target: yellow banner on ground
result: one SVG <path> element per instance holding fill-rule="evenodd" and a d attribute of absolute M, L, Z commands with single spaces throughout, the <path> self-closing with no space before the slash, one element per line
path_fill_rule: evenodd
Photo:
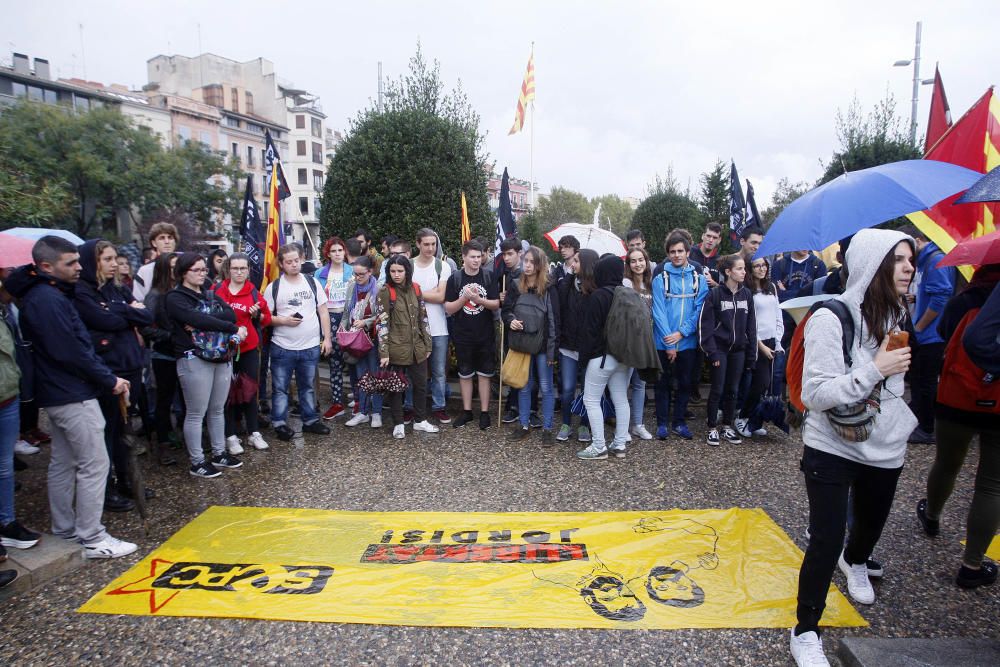
<path fill-rule="evenodd" d="M 795 623 L 797 577 L 802 553 L 761 509 L 694 510 L 594 513 L 380 513 L 212 506 L 169 539 L 163 545 L 87 602 L 80 612 L 139 615 L 225 617 L 429 626 L 655 629 L 698 628 L 789 627 Z M 833 586 L 822 621 L 833 626 L 861 626 L 867 623 Z"/>

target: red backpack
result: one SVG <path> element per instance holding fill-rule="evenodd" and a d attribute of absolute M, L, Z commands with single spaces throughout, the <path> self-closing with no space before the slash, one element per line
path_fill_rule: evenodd
<path fill-rule="evenodd" d="M 850 352 L 853 346 L 854 336 L 854 326 L 853 319 L 846 305 L 834 298 L 814 304 L 796 327 L 787 353 L 786 366 L 786 381 L 789 398 L 786 413 L 786 421 L 791 427 L 801 428 L 804 421 L 807 410 L 802 401 L 801 394 L 805 350 L 804 345 L 805 326 L 810 317 L 821 308 L 830 309 L 838 318 L 842 327 L 842 349 L 846 368 L 850 369 L 852 362 Z"/>
<path fill-rule="evenodd" d="M 937 401 L 945 406 L 969 412 L 996 414 L 1000 414 L 1000 377 L 987 372 L 975 365 L 965 351 L 962 341 L 965 331 L 979 312 L 980 308 L 973 308 L 966 313 L 953 333 L 946 347 L 937 393 Z"/>

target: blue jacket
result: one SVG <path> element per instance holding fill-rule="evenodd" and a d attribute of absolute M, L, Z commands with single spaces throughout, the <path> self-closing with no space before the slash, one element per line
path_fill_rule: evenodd
<path fill-rule="evenodd" d="M 698 348 L 698 318 L 708 291 L 708 285 L 705 278 L 695 266 L 690 263 L 681 268 L 674 267 L 668 260 L 664 265 L 662 272 L 653 279 L 651 287 L 653 308 L 654 342 L 658 350 L 674 350 L 683 351 Z M 678 344 L 669 345 L 662 339 L 675 332 L 680 332 L 683 337 Z"/>
<path fill-rule="evenodd" d="M 991 294 L 975 319 L 967 328 L 962 341 L 966 352 L 973 363 L 990 373 L 1000 374 L 1000 288 L 994 288 Z"/>
<path fill-rule="evenodd" d="M 38 271 L 34 265 L 26 265 L 16 270 L 5 283 L 6 290 L 21 300 L 20 321 L 23 338 L 32 345 L 35 395 L 39 407 L 61 406 L 93 399 L 112 391 L 117 378 L 94 351 L 90 334 L 81 320 L 73 304 L 74 285 L 61 281 Z"/>
<path fill-rule="evenodd" d="M 917 255 L 916 270 L 914 281 L 916 288 L 916 300 L 912 318 L 914 325 L 920 320 L 928 309 L 934 310 L 938 314 L 923 331 L 915 331 L 917 344 L 929 344 L 945 342 L 937 330 L 937 322 L 954 290 L 954 267 L 937 268 L 936 264 L 942 259 L 943 254 L 933 242 L 929 242 Z"/>

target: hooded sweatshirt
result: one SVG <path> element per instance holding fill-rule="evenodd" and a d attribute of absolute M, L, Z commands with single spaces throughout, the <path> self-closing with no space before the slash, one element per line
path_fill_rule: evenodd
<path fill-rule="evenodd" d="M 265 300 L 248 279 L 237 294 L 233 294 L 230 289 L 230 280 L 225 280 L 215 290 L 216 294 L 231 307 L 236 316 L 236 325 L 246 327 L 247 331 L 247 338 L 240 344 L 240 352 L 243 353 L 257 348 L 260 343 L 258 328 L 271 326 L 272 316 Z M 250 317 L 249 311 L 255 304 L 260 306 L 259 315 L 256 320 Z"/>
<path fill-rule="evenodd" d="M 689 261 L 682 267 L 675 267 L 668 259 L 664 266 L 664 270 L 652 280 L 654 339 L 657 350 L 675 350 L 682 351 L 696 348 L 698 344 L 697 336 L 699 315 L 708 292 L 708 282 Z M 679 343 L 669 345 L 662 339 L 675 332 L 680 332 L 683 337 Z"/>
<path fill-rule="evenodd" d="M 749 368 L 755 363 L 757 354 L 756 317 L 752 295 L 747 287 L 740 285 L 734 293 L 724 281 L 710 290 L 701 310 L 698 327 L 700 344 L 710 362 L 718 361 L 730 351 L 744 350 L 746 354 L 745 365 Z"/>
<path fill-rule="evenodd" d="M 844 293 L 836 298 L 848 307 L 854 323 L 854 344 L 851 350 L 852 367 L 844 368 L 841 325 L 836 315 L 828 309 L 818 309 L 806 322 L 801 397 L 807 410 L 801 438 L 807 446 L 856 462 L 881 468 L 897 468 L 903 465 L 908 437 L 918 423 L 903 398 L 904 374 L 897 374 L 885 379 L 875 366 L 874 358 L 882 341 L 870 340 L 861 313 L 861 303 L 882 261 L 900 241 L 914 242 L 910 237 L 897 231 L 866 229 L 856 235 L 847 255 L 850 272 Z M 886 382 L 881 394 L 881 407 L 869 439 L 863 442 L 846 442 L 836 434 L 824 410 L 864 400 L 882 380 Z"/>
<path fill-rule="evenodd" d="M 604 331 L 604 326 L 613 301 L 615 288 L 622 285 L 624 274 L 624 263 L 621 258 L 611 255 L 605 255 L 599 259 L 594 270 L 595 282 L 598 288 L 585 300 L 583 320 L 579 338 L 579 346 L 580 363 L 585 365 L 591 360 L 605 355 L 607 342 Z"/>
<path fill-rule="evenodd" d="M 99 289 L 97 278 L 97 259 L 95 250 L 99 240 L 88 240 L 79 247 L 81 270 L 80 280 L 76 285 L 74 293 L 74 304 L 84 324 L 90 333 L 94 349 L 114 373 L 121 374 L 140 370 L 144 364 L 144 351 L 136 335 L 136 328 L 147 327 L 153 323 L 153 315 L 148 309 L 129 306 L 135 300 L 131 292 L 113 282 L 106 282 Z"/>
<path fill-rule="evenodd" d="M 73 304 L 74 285 L 38 271 L 34 265 L 26 265 L 16 270 L 4 284 L 8 292 L 21 300 L 20 319 L 21 330 L 24 340 L 32 345 L 35 395 L 39 407 L 59 406 L 91 400 L 114 389 L 116 377 L 94 351 L 90 335 Z"/>
<path fill-rule="evenodd" d="M 579 278 L 572 274 L 567 274 L 556 284 L 556 292 L 558 297 L 555 303 L 558 307 L 556 314 L 559 331 L 559 338 L 558 347 L 576 353 L 579 349 L 579 341 L 583 330 L 580 325 L 584 312 L 584 306 L 588 297 L 583 294 Z"/>

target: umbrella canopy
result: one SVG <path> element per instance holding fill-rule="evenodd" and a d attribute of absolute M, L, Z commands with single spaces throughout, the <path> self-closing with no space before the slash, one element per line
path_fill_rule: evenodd
<path fill-rule="evenodd" d="M 58 236 L 78 245 L 84 244 L 84 240 L 75 234 L 67 230 L 59 229 L 24 227 L 18 227 L 4 230 L 4 234 L 9 234 L 23 238 L 35 240 L 48 235 Z"/>
<path fill-rule="evenodd" d="M 957 244 L 937 265 L 938 267 L 951 266 L 961 266 L 968 265 L 977 266 L 1000 263 L 1000 230 L 986 235 L 965 240 Z"/>
<path fill-rule="evenodd" d="M 996 167 L 976 182 L 958 199 L 954 203 L 959 204 L 1000 201 L 1000 167 Z"/>
<path fill-rule="evenodd" d="M 830 299 L 834 295 L 826 294 L 810 295 L 790 299 L 780 304 L 780 308 L 785 311 L 792 317 L 796 324 L 799 324 L 814 304 L 820 302 Z"/>
<path fill-rule="evenodd" d="M 19 237 L 3 231 L 0 235 L 0 268 L 10 268 L 32 263 L 32 258 L 31 251 L 36 241 L 30 239 Z"/>
<path fill-rule="evenodd" d="M 761 257 L 783 251 L 806 250 L 821 250 L 834 242 L 864 229 L 904 215 L 929 208 L 942 200 L 970 187 L 981 176 L 978 172 L 948 163 L 931 160 L 908 160 L 878 166 L 845 174 L 801 196 L 784 209 L 769 229 L 755 256 Z"/>
<path fill-rule="evenodd" d="M 591 224 L 563 223 L 544 235 L 554 249 L 558 250 L 559 240 L 568 235 L 572 235 L 579 240 L 581 249 L 592 249 L 600 255 L 609 253 L 619 257 L 624 257 L 626 253 L 626 247 L 623 241 L 612 232 Z"/>

